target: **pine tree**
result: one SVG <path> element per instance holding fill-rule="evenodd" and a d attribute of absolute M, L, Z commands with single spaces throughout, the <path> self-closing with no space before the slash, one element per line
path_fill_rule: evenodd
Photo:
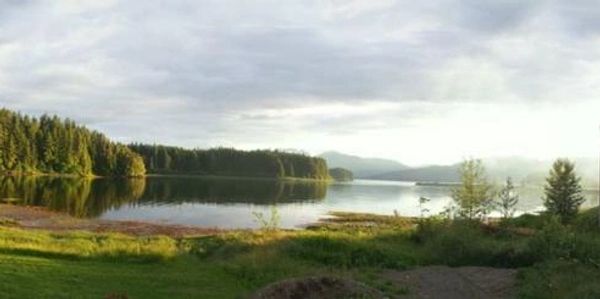
<path fill-rule="evenodd" d="M 128 172 L 137 175 L 143 175 L 145 171 L 140 157 L 126 146 L 109 141 L 104 135 L 79 126 L 74 122 L 44 115 L 39 120 L 18 114 L 5 109 L 0 109 L 0 171 L 4 172 L 8 171 L 16 173 L 31 172 L 38 172 L 68 174 L 75 174 L 83 176 L 94 174 L 109 176 L 120 175 L 116 170 L 117 151 L 123 151 L 120 161 L 122 165 L 127 165 Z"/>
<path fill-rule="evenodd" d="M 549 213 L 554 214 L 560 217 L 563 223 L 568 223 L 576 216 L 580 206 L 585 200 L 582 194 L 582 188 L 580 184 L 581 178 L 576 175 L 575 171 L 575 164 L 566 159 L 558 159 L 554 163 L 546 180 L 544 203 L 546 208 Z"/>

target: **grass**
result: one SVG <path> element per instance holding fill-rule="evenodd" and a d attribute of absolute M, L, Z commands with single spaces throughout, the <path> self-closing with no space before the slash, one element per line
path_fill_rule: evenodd
<path fill-rule="evenodd" d="M 589 264 L 563 260 L 555 260 L 535 265 L 531 268 L 523 269 L 520 274 L 520 298 L 561 299 L 589 299 L 600 298 L 600 269 Z"/>
<path fill-rule="evenodd" d="M 175 257 L 179 251 L 176 241 L 167 237 L 157 236 L 138 238 L 120 234 L 102 234 L 86 232 L 56 233 L 41 231 L 26 231 L 11 227 L 0 227 L 0 252 L 7 253 L 17 253 L 23 255 L 27 255 L 77 259 L 96 259 L 122 261 L 148 261 L 165 260 Z"/>
<path fill-rule="evenodd" d="M 124 295 L 130 298 L 234 298 L 245 291 L 244 287 L 238 286 L 237 281 L 221 268 L 209 263 L 203 263 L 190 257 L 181 257 L 165 263 L 133 263 L 123 262 L 115 263 L 91 260 L 75 261 L 14 254 L 0 254 L 0 276 L 5 282 L 0 285 L 0 297 L 5 298 L 107 298 L 112 294 L 116 299 L 118 295 Z"/>
<path fill-rule="evenodd" d="M 407 293 L 408 289 L 396 287 L 379 274 L 384 269 L 402 270 L 427 265 L 512 267 L 520 269 L 519 287 L 522 298 L 598 298 L 600 286 L 600 236 L 590 223 L 591 212 L 583 212 L 573 225 L 563 226 L 544 216 L 523 216 L 501 224 L 485 225 L 471 222 L 431 219 L 426 221 L 390 216 L 338 213 L 336 218 L 321 225 L 298 231 L 234 231 L 211 236 L 177 239 L 162 236 L 136 237 L 118 234 L 100 234 L 84 232 L 60 233 L 25 230 L 0 225 L 0 279 L 8 283 L 0 284 L 0 298 L 240 298 L 269 283 L 287 278 L 328 274 L 357 279 L 392 296 Z M 531 234 L 518 233 L 518 228 L 529 228 L 535 232 Z"/>

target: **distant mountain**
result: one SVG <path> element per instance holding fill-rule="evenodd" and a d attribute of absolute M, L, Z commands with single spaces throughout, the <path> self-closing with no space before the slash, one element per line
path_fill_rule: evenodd
<path fill-rule="evenodd" d="M 328 167 L 333 168 L 344 168 L 350 170 L 356 178 L 365 178 L 380 174 L 385 173 L 408 169 L 409 167 L 393 160 L 374 158 L 364 158 L 332 151 L 330 151 L 319 155 L 327 161 Z"/>
<path fill-rule="evenodd" d="M 352 171 L 357 178 L 380 180 L 411 181 L 422 182 L 455 182 L 459 181 L 458 171 L 461 163 L 450 165 L 436 165 L 411 168 L 393 160 L 370 158 L 363 158 L 344 154 L 337 152 L 326 152 L 320 156 L 325 158 L 330 168 L 339 167 L 346 168 Z M 482 159 L 488 176 L 492 182 L 501 183 L 508 177 L 512 177 L 514 181 L 530 185 L 542 185 L 554 161 L 533 159 L 518 157 L 499 157 Z M 582 185 L 585 187 L 598 188 L 598 160 L 591 158 L 572 158 L 576 165 L 576 173 L 582 177 Z"/>
<path fill-rule="evenodd" d="M 553 162 L 553 161 L 540 160 L 517 157 L 504 157 L 500 158 L 493 158 L 483 159 L 484 166 L 489 179 L 493 182 L 502 183 L 508 176 L 517 182 L 533 185 L 543 185 Z M 458 172 L 460 165 L 459 163 L 447 166 L 429 166 L 402 170 L 378 174 L 368 177 L 369 179 L 384 180 L 411 181 L 426 182 L 455 182 L 459 181 L 459 176 Z M 576 171 L 578 175 L 582 177 L 582 185 L 585 187 L 598 187 L 598 164 L 597 160 L 586 158 L 576 158 L 571 160 L 576 163 Z"/>
<path fill-rule="evenodd" d="M 428 182 L 455 182 L 459 180 L 458 169 L 460 165 L 456 164 L 455 165 L 445 166 L 431 166 L 407 169 L 403 170 L 374 175 L 368 178 L 370 179 L 383 180 L 409 181 Z"/>

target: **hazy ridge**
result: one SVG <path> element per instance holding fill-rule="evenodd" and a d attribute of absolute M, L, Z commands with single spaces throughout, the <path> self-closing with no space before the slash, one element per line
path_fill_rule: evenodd
<path fill-rule="evenodd" d="M 320 156 L 325 158 L 329 165 L 346 168 L 354 172 L 356 178 L 365 179 L 407 181 L 432 182 L 454 182 L 459 181 L 458 171 L 460 163 L 449 165 L 431 165 L 419 167 L 409 167 L 402 163 L 394 160 L 373 158 L 362 158 L 358 156 L 349 155 L 337 152 L 326 152 Z M 517 182 L 530 185 L 539 185 L 543 183 L 553 161 L 531 159 L 519 157 L 482 158 L 490 180 L 500 182 L 507 177 L 511 177 Z M 585 187 L 598 187 L 598 160 L 593 158 L 573 158 L 578 173 L 582 178 L 582 182 Z"/>

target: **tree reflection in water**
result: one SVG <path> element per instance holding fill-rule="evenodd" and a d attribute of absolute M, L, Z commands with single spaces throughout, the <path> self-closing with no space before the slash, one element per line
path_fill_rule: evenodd
<path fill-rule="evenodd" d="M 103 178 L 99 179 L 66 177 L 38 176 L 6 176 L 0 178 L 0 199 L 10 199 L 16 204 L 42 206 L 56 211 L 65 212 L 77 217 L 97 217 L 102 215 L 105 211 L 118 208 L 125 204 L 136 205 L 174 204 L 189 203 L 206 203 L 223 204 L 244 203 L 262 205 L 267 205 L 275 203 L 285 203 L 319 201 L 326 197 L 328 184 L 324 183 L 237 179 L 210 179 L 195 177 L 159 177 L 120 179 L 113 179 Z"/>

